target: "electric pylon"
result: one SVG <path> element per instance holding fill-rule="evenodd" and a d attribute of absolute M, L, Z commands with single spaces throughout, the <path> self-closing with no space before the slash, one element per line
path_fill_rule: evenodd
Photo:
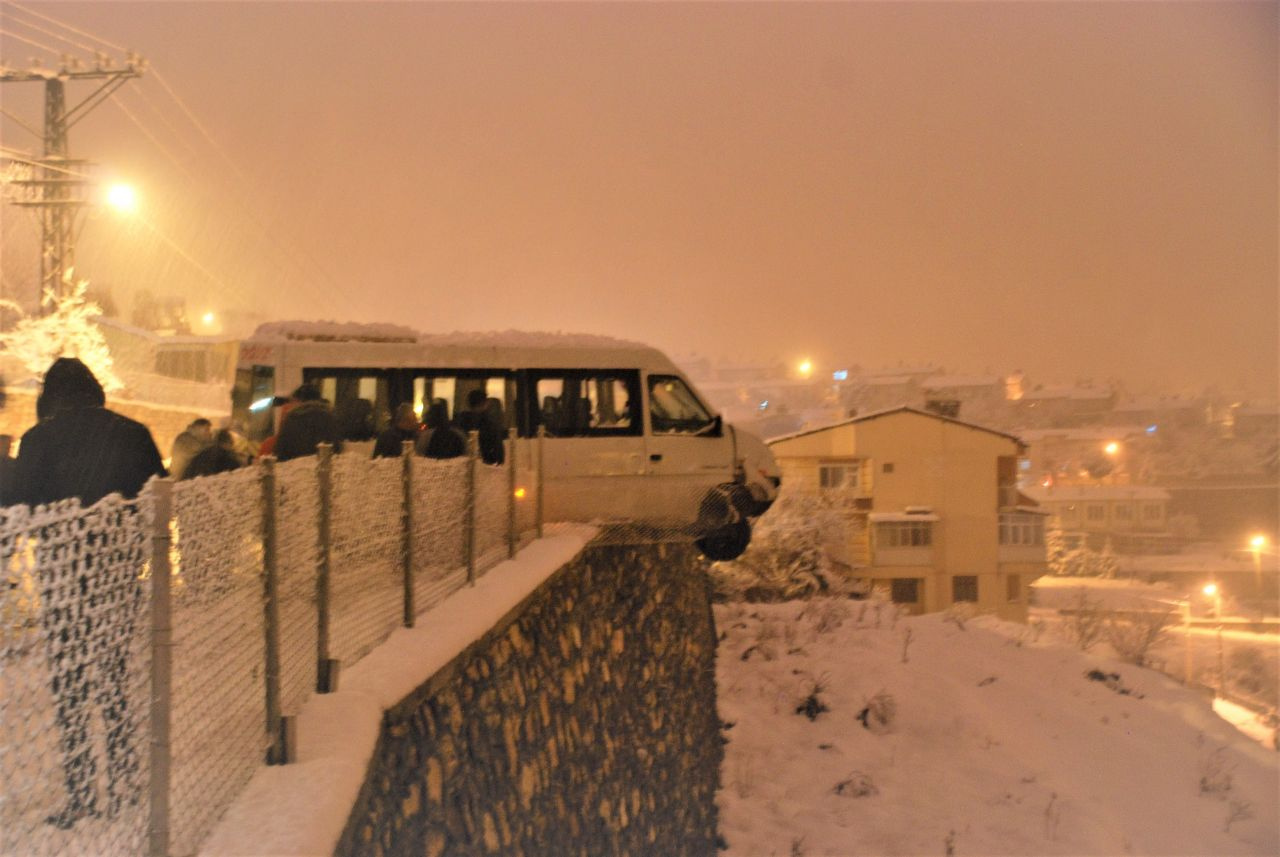
<path fill-rule="evenodd" d="M 68 274 L 74 267 L 76 221 L 81 210 L 91 202 L 84 190 L 90 184 L 85 171 L 91 162 L 70 157 L 68 138 L 69 129 L 109 97 L 129 79 L 141 76 L 145 69 L 145 60 L 130 52 L 123 66 L 117 66 L 109 56 L 98 52 L 94 67 L 86 69 L 78 59 L 64 56 L 59 69 L 47 69 L 37 66 L 22 71 L 0 66 L 0 83 L 21 82 L 44 82 L 45 101 L 42 157 L 30 163 L 38 169 L 32 178 L 15 180 L 13 184 L 26 187 L 31 191 L 25 198 L 13 201 L 16 205 L 38 209 L 41 221 L 41 275 L 38 301 L 43 313 L 47 295 L 60 297 Z M 69 110 L 66 104 L 66 83 L 78 81 L 101 81 L 100 86 Z"/>

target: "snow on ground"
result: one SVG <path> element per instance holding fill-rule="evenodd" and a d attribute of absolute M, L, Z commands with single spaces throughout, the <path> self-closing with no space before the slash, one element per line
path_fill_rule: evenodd
<path fill-rule="evenodd" d="M 1166 582 L 1154 583 L 1115 578 L 1063 577 L 1045 575 L 1033 582 L 1034 604 L 1039 607 L 1059 609 L 1069 609 L 1077 606 L 1081 593 L 1085 594 L 1088 600 L 1106 609 L 1151 609 L 1160 604 L 1171 606 L 1180 598 L 1179 592 Z"/>
<path fill-rule="evenodd" d="M 547 537 L 529 544 L 515 559 L 501 563 L 467 587 L 417 617 L 414 629 L 398 629 L 381 645 L 341 674 L 338 692 L 312 696 L 302 709 L 297 722 L 298 758 L 295 764 L 260 768 L 202 847 L 200 854 L 230 857 L 332 854 L 367 773 L 385 709 L 400 701 L 496 624 L 555 571 L 577 555 L 597 531 L 589 526 L 559 525 L 548 528 Z"/>
<path fill-rule="evenodd" d="M 718 799 L 728 855 L 1120 855 L 1220 855 L 1280 853 L 1280 754 L 1262 748 L 1212 712 L 1209 701 L 1158 673 L 1083 653 L 1034 628 L 979 617 L 960 627 L 940 614 L 893 620 L 889 609 L 845 601 L 818 600 L 767 605 L 732 604 L 715 608 L 721 638 L 717 670 L 719 707 L 728 743 Z M 797 712 L 817 683 L 816 702 L 827 708 L 812 719 Z M 874 713 L 890 709 L 884 725 Z M 1104 681 L 1085 676 L 1096 668 Z"/>

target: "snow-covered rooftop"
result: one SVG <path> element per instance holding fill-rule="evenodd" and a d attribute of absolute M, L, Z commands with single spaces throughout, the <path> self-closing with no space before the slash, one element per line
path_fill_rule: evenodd
<path fill-rule="evenodd" d="M 421 332 L 403 325 L 323 321 L 278 321 L 259 325 L 252 338 L 256 340 L 280 341 L 421 343 L 425 345 L 506 348 L 554 348 L 631 349 L 650 348 L 643 343 L 594 334 L 577 333 L 522 331 L 518 330 L 434 333 Z"/>

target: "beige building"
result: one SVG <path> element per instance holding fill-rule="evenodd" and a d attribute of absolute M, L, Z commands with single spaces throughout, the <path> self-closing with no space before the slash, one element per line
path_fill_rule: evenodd
<path fill-rule="evenodd" d="M 1110 539 L 1115 550 L 1122 552 L 1139 551 L 1156 552 L 1176 546 L 1168 529 L 1170 495 L 1165 489 L 1149 486 L 1114 485 L 1056 485 L 1049 488 L 1034 488 L 1027 491 L 1050 515 L 1049 526 L 1062 531 L 1068 547 L 1085 545 L 1098 550 Z"/>
<path fill-rule="evenodd" d="M 1044 528 L 1046 514 L 1016 489 L 1018 461 L 1026 448 L 1016 436 L 906 406 L 771 440 L 770 445 L 782 469 L 784 491 L 840 492 L 852 499 L 845 555 L 834 557 L 848 564 L 856 575 L 889 589 L 894 600 L 918 613 L 941 610 L 956 602 L 972 602 L 982 611 L 1025 622 L 1029 584 L 1046 571 Z"/>

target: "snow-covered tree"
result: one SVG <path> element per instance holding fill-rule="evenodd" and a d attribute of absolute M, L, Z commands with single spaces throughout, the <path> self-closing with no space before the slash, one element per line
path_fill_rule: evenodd
<path fill-rule="evenodd" d="M 769 512 L 756 523 L 750 548 L 736 560 L 711 565 L 711 575 L 718 597 L 728 600 L 773 601 L 803 598 L 819 594 L 847 594 L 860 588 L 832 557 L 839 544 L 847 539 L 848 527 L 852 525 L 852 499 L 833 493 L 784 493 Z"/>
<path fill-rule="evenodd" d="M 108 393 L 125 386 L 114 371 L 112 358 L 105 340 L 94 320 L 101 315 L 101 308 L 87 297 L 88 280 L 73 281 L 72 271 L 68 270 L 64 278 L 65 292 L 59 297 L 49 290 L 45 291 L 43 302 L 50 311 L 40 316 L 27 316 L 20 306 L 12 301 L 0 300 L 0 305 L 18 313 L 21 317 L 10 331 L 0 333 L 0 346 L 20 361 L 33 378 L 40 380 L 47 369 L 58 357 L 77 357 L 88 366 Z"/>

